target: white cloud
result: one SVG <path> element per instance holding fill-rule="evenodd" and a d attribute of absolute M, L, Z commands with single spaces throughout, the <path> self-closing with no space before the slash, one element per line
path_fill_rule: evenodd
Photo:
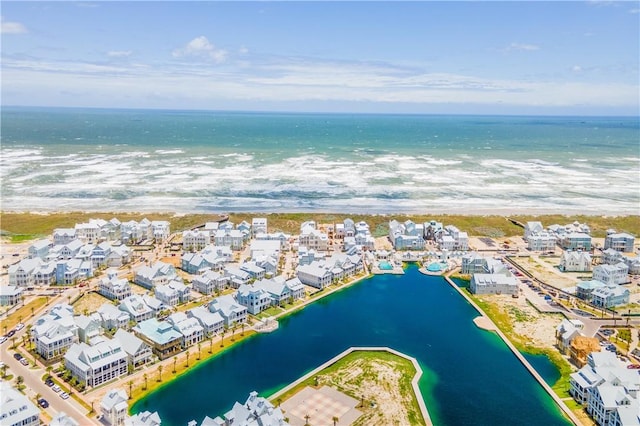
<path fill-rule="evenodd" d="M 228 53 L 226 50 L 217 48 L 204 36 L 199 36 L 192 40 L 183 47 L 175 50 L 172 53 L 174 57 L 194 57 L 207 59 L 219 63 L 226 61 Z"/>
<path fill-rule="evenodd" d="M 112 57 L 118 58 L 125 57 L 130 57 L 133 52 L 130 50 L 126 50 L 128 51 L 111 51 L 107 52 L 107 56 Z"/>
<path fill-rule="evenodd" d="M 249 53 L 249 49 L 242 45 L 238 51 L 238 53 L 241 55 L 245 55 Z"/>
<path fill-rule="evenodd" d="M 581 72 L 583 70 L 581 66 L 577 65 L 575 65 L 572 67 L 572 71 L 575 72 Z"/>
<path fill-rule="evenodd" d="M 1 34 L 23 34 L 28 32 L 26 28 L 22 23 L 5 21 L 4 18 L 1 18 Z"/>
<path fill-rule="evenodd" d="M 640 13 L 640 9 L 636 8 L 635 9 L 631 9 L 630 8 L 629 13 L 633 14 L 637 14 Z"/>
<path fill-rule="evenodd" d="M 536 51 L 540 49 L 540 47 L 536 45 L 530 44 L 516 43 L 512 43 L 504 50 L 509 51 Z"/>

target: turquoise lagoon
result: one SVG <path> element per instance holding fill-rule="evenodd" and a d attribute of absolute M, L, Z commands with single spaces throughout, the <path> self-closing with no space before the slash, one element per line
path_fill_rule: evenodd
<path fill-rule="evenodd" d="M 521 364 L 497 335 L 478 329 L 471 320 L 478 314 L 474 308 L 440 277 L 423 275 L 413 266 L 406 269 L 406 275 L 378 275 L 327 297 L 282 320 L 279 329 L 271 334 L 257 335 L 204 363 L 136 403 L 132 408 L 133 413 L 147 410 L 158 411 L 165 425 L 181 426 L 194 419 L 200 423 L 205 415 L 214 417 L 228 411 L 236 400 L 243 401 L 252 390 L 268 396 L 351 346 L 388 346 L 417 358 L 425 372 L 419 386 L 435 425 L 570 425 L 550 397 Z M 558 374 L 546 357 L 528 357 L 551 384 L 558 378 Z"/>

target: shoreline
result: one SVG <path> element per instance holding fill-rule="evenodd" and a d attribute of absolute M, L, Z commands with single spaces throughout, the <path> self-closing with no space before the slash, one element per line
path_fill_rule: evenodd
<path fill-rule="evenodd" d="M 149 389 L 144 391 L 130 400 L 128 412 L 131 414 L 134 406 L 153 393 L 170 384 L 175 380 L 193 371 L 204 363 L 213 359 L 230 349 L 254 336 L 263 334 L 252 329 L 248 328 L 249 334 L 240 338 L 236 338 L 231 344 L 225 344 L 224 348 L 220 350 L 205 354 L 200 360 L 196 360 L 193 364 L 160 383 L 156 382 L 157 386 L 153 386 Z M 276 320 L 283 319 L 303 309 L 308 305 L 324 298 L 334 293 L 352 286 L 374 276 L 370 273 L 363 276 L 357 277 L 352 280 L 340 285 L 332 284 L 330 291 L 321 290 L 314 293 L 310 296 L 310 299 L 301 304 L 292 307 L 269 318 Z M 153 366 L 169 364 L 169 361 L 173 358 L 169 358 L 153 365 Z M 144 374 L 144 370 L 133 373 L 137 375 Z M 183 355 L 180 359 L 181 363 L 185 357 L 183 352 L 178 355 Z M 219 342 L 218 336 L 216 336 L 215 343 Z M 104 388 L 109 389 L 113 387 L 108 385 Z M 230 339 L 227 335 L 225 339 Z M 132 376 L 123 376 L 127 378 Z"/>
<path fill-rule="evenodd" d="M 495 333 L 504 342 L 514 355 L 554 401 L 562 413 L 576 426 L 582 425 L 582 423 L 573 412 L 553 389 L 542 377 L 537 371 L 522 354 L 522 352 L 532 355 L 540 354 L 546 351 L 542 348 L 537 348 L 537 353 L 519 349 L 497 325 L 493 321 L 485 311 L 470 297 L 459 287 L 454 283 L 448 275 L 443 275 L 444 280 L 474 308 L 481 316 L 474 318 L 473 322 L 479 329 Z M 561 372 L 560 368 L 554 363 L 554 366 Z"/>

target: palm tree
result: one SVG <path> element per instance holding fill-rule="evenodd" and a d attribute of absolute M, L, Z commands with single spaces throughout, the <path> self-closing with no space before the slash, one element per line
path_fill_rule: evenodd
<path fill-rule="evenodd" d="M 176 371 L 176 366 L 177 360 L 177 356 L 174 356 L 173 362 L 174 360 L 173 367 L 173 371 L 172 371 L 175 375 Z"/>
<path fill-rule="evenodd" d="M 221 343 L 220 347 L 224 347 L 224 337 L 228 329 L 228 327 L 226 324 L 222 330 Z"/>
<path fill-rule="evenodd" d="M 35 307 L 31 306 L 31 315 L 33 318 L 34 314 L 34 308 Z"/>
<path fill-rule="evenodd" d="M 337 416 L 333 416 L 333 418 L 332 416 L 333 426 L 336 426 L 338 421 L 339 421 L 339 418 Z"/>
<path fill-rule="evenodd" d="M 158 367 L 158 382 L 162 382 L 162 371 L 163 367 L 162 364 L 159 364 Z"/>
<path fill-rule="evenodd" d="M 246 324 L 243 322 L 241 325 L 241 336 L 244 336 L 244 332 Z"/>
<path fill-rule="evenodd" d="M 129 382 L 128 380 L 129 392 L 129 399 L 133 398 L 132 397 L 132 388 L 133 382 L 131 379 Z"/>
<path fill-rule="evenodd" d="M 305 417 L 305 425 L 303 426 L 310 426 L 309 419 L 310 419 L 310 415 L 306 414 L 305 413 L 304 419 Z"/>
<path fill-rule="evenodd" d="M 209 353 L 210 354 L 212 354 L 213 339 L 213 335 L 210 340 Z"/>
<path fill-rule="evenodd" d="M 6 373 L 7 365 L 5 364 L 3 364 L 0 368 L 2 372 L 2 378 L 4 379 L 6 377 Z"/>
<path fill-rule="evenodd" d="M 148 378 L 146 373 L 144 374 L 143 375 L 144 382 L 144 386 L 143 390 L 146 390 L 147 388 L 147 382 Z"/>
<path fill-rule="evenodd" d="M 200 360 L 201 358 L 201 344 L 202 343 L 198 342 L 198 351 L 197 360 Z"/>
<path fill-rule="evenodd" d="M 189 367 L 189 354 L 190 356 L 189 350 L 186 350 L 186 367 Z"/>

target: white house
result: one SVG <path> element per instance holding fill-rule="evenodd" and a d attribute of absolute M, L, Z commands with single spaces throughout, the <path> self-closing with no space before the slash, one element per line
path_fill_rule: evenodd
<path fill-rule="evenodd" d="M 0 382 L 0 424 L 15 426 L 40 426 L 40 410 L 30 401 L 28 397 L 12 387 L 9 382 L 4 380 Z"/>
<path fill-rule="evenodd" d="M 252 285 L 243 284 L 238 289 L 236 296 L 238 303 L 246 307 L 249 313 L 256 315 L 271 306 L 272 300 L 267 291 L 259 287 L 256 287 Z"/>
<path fill-rule="evenodd" d="M 610 287 L 606 287 L 595 289 L 592 293 L 592 303 L 596 306 L 606 308 L 622 305 L 629 303 L 629 297 L 630 293 L 628 289 L 620 286 L 612 286 Z"/>
<path fill-rule="evenodd" d="M 85 343 L 80 343 L 74 344 L 69 348 L 64 357 L 65 362 L 65 366 L 79 382 L 83 382 L 89 387 L 95 387 L 119 377 L 127 374 L 127 355 L 118 341 L 113 339 L 109 340 L 102 338 L 95 338 L 90 346 Z"/>
<path fill-rule="evenodd" d="M 23 288 L 18 287 L 14 286 L 10 286 L 0 285 L 0 306 L 9 306 L 14 305 L 18 303 L 22 300 Z"/>
<path fill-rule="evenodd" d="M 528 242 L 528 238 L 534 235 L 537 235 L 543 232 L 544 229 L 541 222 L 537 221 L 529 221 L 531 222 L 527 222 L 524 228 L 524 239 Z"/>
<path fill-rule="evenodd" d="M 593 279 L 598 280 L 608 285 L 619 285 L 628 282 L 628 267 L 625 262 L 620 262 L 614 265 L 610 265 L 604 264 L 598 265 L 593 268 Z"/>
<path fill-rule="evenodd" d="M 103 421 L 109 426 L 123 426 L 126 418 L 129 416 L 127 415 L 128 409 L 128 397 L 125 391 L 121 389 L 113 389 L 108 391 L 101 401 L 100 406 L 101 412 L 103 416 Z"/>
<path fill-rule="evenodd" d="M 324 267 L 324 264 L 318 261 L 315 261 L 308 265 L 300 265 L 297 269 L 297 276 L 301 283 L 307 285 L 320 289 L 324 288 L 332 283 L 333 277 L 332 272 Z"/>
<path fill-rule="evenodd" d="M 65 304 L 58 304 L 51 308 L 48 313 L 38 318 L 35 322 L 31 330 L 32 339 L 36 344 L 36 351 L 45 359 L 52 359 L 62 355 L 73 343 L 78 341 L 77 329 L 77 325 L 74 320 L 73 308 L 69 305 Z"/>
<path fill-rule="evenodd" d="M 404 250 L 408 249 L 413 250 L 420 250 L 424 248 L 424 226 L 421 224 L 416 224 L 410 220 L 405 221 L 403 224 L 395 220 L 389 221 L 389 238 L 391 242 L 396 250 Z"/>
<path fill-rule="evenodd" d="M 194 318 L 199 322 L 203 329 L 206 337 L 220 334 L 224 327 L 225 323 L 224 319 L 219 312 L 211 312 L 206 308 L 202 306 L 199 306 L 190 310 L 186 311 L 187 316 Z"/>
<path fill-rule="evenodd" d="M 470 285 L 470 291 L 474 294 L 511 294 L 509 295 L 517 294 L 518 290 L 518 286 L 516 277 L 499 274 L 479 274 L 475 273 L 472 277 Z"/>
<path fill-rule="evenodd" d="M 527 238 L 528 248 L 531 251 L 538 251 L 545 252 L 554 251 L 557 242 L 555 236 L 549 233 L 545 232 L 541 232 L 536 234 L 531 235 Z"/>
<path fill-rule="evenodd" d="M 193 289 L 203 294 L 207 295 L 212 294 L 218 291 L 221 291 L 228 287 L 229 283 L 229 277 L 213 271 L 208 271 L 203 274 L 198 276 L 193 279 L 192 284 Z"/>
<path fill-rule="evenodd" d="M 584 272 L 591 271 L 592 263 L 592 259 L 591 255 L 587 252 L 581 251 L 563 251 L 560 261 L 559 268 L 561 271 L 568 272 Z"/>
<path fill-rule="evenodd" d="M 225 295 L 213 299 L 208 305 L 209 311 L 214 313 L 216 312 L 220 314 L 224 320 L 225 326 L 230 327 L 237 323 L 242 323 L 246 322 L 247 314 L 247 308 L 241 305 L 230 295 Z"/>
<path fill-rule="evenodd" d="M 584 323 L 579 320 L 572 320 L 564 319 L 556 328 L 556 342 L 559 349 L 561 353 L 565 354 L 569 351 L 571 342 L 575 337 L 581 335 L 584 328 Z"/>
<path fill-rule="evenodd" d="M 202 341 L 204 339 L 205 335 L 204 329 L 196 318 L 190 317 L 184 312 L 178 312 L 169 316 L 167 320 L 173 327 L 177 331 L 182 335 L 181 343 L 183 348 L 187 348 Z"/>
<path fill-rule="evenodd" d="M 201 250 L 205 247 L 210 244 L 211 238 L 209 231 L 201 230 L 189 230 L 183 232 L 183 251 L 197 251 Z"/>
<path fill-rule="evenodd" d="M 262 233 L 263 234 L 267 234 L 268 232 L 267 222 L 267 218 L 253 218 L 252 221 L 251 228 L 253 237 L 255 238 L 255 236 Z"/>
<path fill-rule="evenodd" d="M 107 277 L 103 277 L 99 282 L 98 293 L 111 300 L 116 300 L 121 301 L 130 296 L 132 293 L 131 287 L 127 279 L 121 278 L 123 279 L 118 278 L 117 272 L 112 271 L 108 273 Z"/>
<path fill-rule="evenodd" d="M 147 363 L 151 360 L 152 351 L 149 345 L 133 334 L 122 329 L 118 329 L 113 338 L 118 341 L 127 356 L 127 363 L 134 368 L 136 368 Z"/>
<path fill-rule="evenodd" d="M 103 303 L 97 310 L 96 314 L 100 317 L 102 329 L 103 328 L 108 330 L 113 329 L 125 328 L 128 324 L 131 319 L 129 313 L 119 309 L 111 303 Z"/>
<path fill-rule="evenodd" d="M 604 249 L 612 249 L 621 252 L 633 252 L 635 240 L 635 238 L 633 235 L 626 233 L 617 233 L 612 230 L 608 230 L 605 239 L 604 245 Z"/>
<path fill-rule="evenodd" d="M 134 282 L 139 285 L 148 289 L 151 289 L 157 285 L 166 284 L 170 281 L 179 278 L 175 269 L 172 265 L 159 261 L 152 266 L 144 266 L 137 270 L 134 277 Z"/>
<path fill-rule="evenodd" d="M 134 321 L 138 323 L 153 318 L 155 314 L 154 310 L 147 305 L 142 297 L 138 295 L 134 294 L 124 299 L 118 306 L 118 309 L 129 314 L 130 318 Z"/>

